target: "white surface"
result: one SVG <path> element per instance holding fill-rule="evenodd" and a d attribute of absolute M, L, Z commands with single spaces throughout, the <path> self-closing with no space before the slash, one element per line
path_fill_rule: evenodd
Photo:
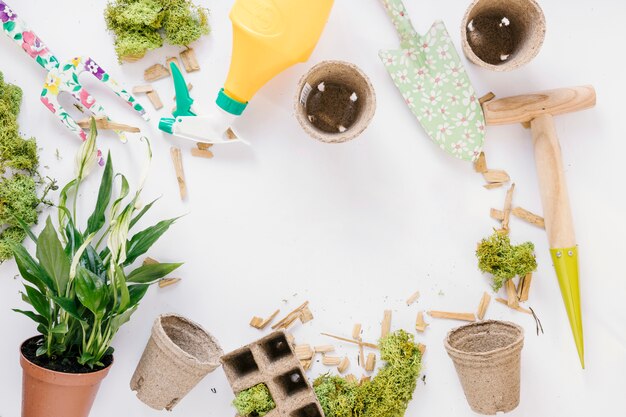
<path fill-rule="evenodd" d="M 482 292 L 489 290 L 488 280 L 478 272 L 473 252 L 477 241 L 497 226 L 489 217 L 489 207 L 501 207 L 505 190 L 486 191 L 470 165 L 443 154 L 426 138 L 377 57 L 377 50 L 399 45 L 393 28 L 377 0 L 337 0 L 325 33 L 309 62 L 287 70 L 261 90 L 236 127 L 253 145 L 216 148 L 214 160 L 194 159 L 188 153 L 192 145 L 182 142 L 190 200 L 181 204 L 168 150 L 172 140 L 152 130 L 155 159 L 144 199 L 164 195 L 144 224 L 188 212 L 150 253 L 159 260 L 187 262 L 177 274 L 185 280 L 175 287 L 151 290 L 133 320 L 118 333 L 115 365 L 102 387 L 91 414 L 95 417 L 118 415 L 138 417 L 163 415 L 138 401 L 127 385 L 147 339 L 153 319 L 162 312 L 177 312 L 205 325 L 229 351 L 262 335 L 246 325 L 253 315 L 267 315 L 280 306 L 283 313 L 309 299 L 316 320 L 294 329 L 297 341 L 315 344 L 331 342 L 318 334 L 323 331 L 349 335 L 353 322 L 364 322 L 364 338 L 375 341 L 384 309 L 394 309 L 393 328 L 411 329 L 418 309 L 475 310 Z M 626 373 L 626 327 L 623 243 L 626 232 L 624 188 L 624 39 L 625 3 L 615 0 L 571 2 L 543 1 L 549 31 L 541 53 L 530 65 L 511 73 L 493 73 L 466 65 L 479 94 L 491 91 L 500 96 L 592 82 L 598 91 L 597 108 L 557 118 L 579 242 L 587 369 L 581 371 L 549 256 L 544 233 L 516 219 L 512 220 L 512 240 L 536 242 L 539 265 L 529 301 L 542 320 L 546 335 L 536 337 L 533 319 L 492 302 L 487 317 L 515 321 L 527 329 L 523 358 L 521 405 L 510 416 L 552 416 L 625 415 L 624 381 Z M 311 66 L 324 59 L 342 59 L 356 63 L 373 79 L 379 105 L 371 127 L 358 139 L 343 145 L 324 145 L 306 137 L 292 115 L 292 99 L 298 78 Z M 12 1 L 18 12 L 59 56 L 91 55 L 126 86 L 141 84 L 143 69 L 173 53 L 164 47 L 138 63 L 118 67 L 102 17 L 103 0 Z M 65 184 L 72 173 L 73 155 L 79 144 L 37 100 L 44 75 L 39 67 L 5 37 L 0 39 L 0 67 L 8 81 L 22 86 L 25 93 L 20 121 L 23 133 L 36 136 L 42 149 L 43 171 Z M 452 365 L 442 346 L 443 335 L 458 323 L 426 319 L 432 324 L 418 340 L 429 347 L 423 361 L 427 384 L 419 383 L 407 416 L 471 416 Z M 3 341 L 0 345 L 0 416 L 19 416 L 20 402 L 19 344 L 35 332 L 33 324 L 9 309 L 23 306 L 17 294 L 21 287 L 13 262 L 0 268 L 0 325 Z M 518 126 L 490 128 L 485 149 L 490 167 L 507 169 L 517 185 L 514 203 L 541 213 L 529 132 Z M 188 76 L 199 108 L 209 106 L 226 75 L 230 48 L 230 24 L 226 17 L 232 1 L 200 1 L 212 10 L 213 33 L 196 47 L 203 71 Z M 221 370 L 216 370 L 171 412 L 171 417 L 230 416 L 232 395 Z M 423 33 L 435 19 L 442 18 L 459 46 L 458 26 L 469 0 L 439 1 L 407 1 L 417 29 Z M 121 145 L 110 135 L 102 135 L 101 146 L 112 150 L 116 168 L 136 179 L 144 156 L 140 144 Z M 142 124 L 117 98 L 105 93 L 117 121 Z M 172 105 L 173 88 L 169 79 L 155 82 L 166 108 L 152 119 L 151 127 Z M 407 307 L 404 300 L 418 288 L 422 295 L 416 306 Z M 358 374 L 355 349 L 337 344 L 354 361 L 350 371 Z M 93 198 L 98 177 L 83 192 Z M 319 364 L 308 375 L 315 376 L 325 371 Z M 63 158 L 60 162 L 53 156 L 57 147 Z"/>

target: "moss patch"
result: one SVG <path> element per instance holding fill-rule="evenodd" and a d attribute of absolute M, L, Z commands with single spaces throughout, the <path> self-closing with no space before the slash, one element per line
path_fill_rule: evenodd
<path fill-rule="evenodd" d="M 476 255 L 478 259 L 478 266 L 481 271 L 487 273 L 492 274 L 493 280 L 492 286 L 494 291 L 498 291 L 508 280 L 516 276 L 522 277 L 531 272 L 536 270 L 537 264 L 534 252 L 534 245 L 530 242 L 526 242 L 516 246 L 511 244 L 509 236 L 496 231 L 493 235 L 481 241 L 476 251 Z"/>
<path fill-rule="evenodd" d="M 191 0 L 119 0 L 108 3 L 104 13 L 107 27 L 115 36 L 114 46 L 119 60 L 140 58 L 149 50 L 160 48 L 164 42 L 174 45 L 188 45 L 210 32 L 207 10 L 194 4 Z"/>
<path fill-rule="evenodd" d="M 9 247 L 10 242 L 22 242 L 25 236 L 25 232 L 20 226 L 18 218 L 28 225 L 36 223 L 38 215 L 37 209 L 42 200 L 37 196 L 38 175 L 36 171 L 38 166 L 37 144 L 34 138 L 24 138 L 20 136 L 17 120 L 21 103 L 22 93 L 21 88 L 4 82 L 3 74 L 0 72 L 0 262 L 12 258 L 12 252 Z"/>
<path fill-rule="evenodd" d="M 421 354 L 413 336 L 402 329 L 380 340 L 379 344 L 381 357 L 386 363 L 371 381 L 358 384 L 350 382 L 339 376 L 323 375 L 317 378 L 313 384 L 315 392 L 322 407 L 326 417 L 403 417 L 413 396 L 421 367 Z"/>
<path fill-rule="evenodd" d="M 236 409 L 239 415 L 243 417 L 261 417 L 265 415 L 276 407 L 276 405 L 269 390 L 265 384 L 260 384 L 243 391 L 238 394 L 233 402 L 233 405 Z"/>

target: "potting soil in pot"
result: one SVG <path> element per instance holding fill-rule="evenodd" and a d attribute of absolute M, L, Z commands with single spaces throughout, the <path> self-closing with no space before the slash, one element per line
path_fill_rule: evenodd
<path fill-rule="evenodd" d="M 515 22 L 506 17 L 501 13 L 490 13 L 477 16 L 471 20 L 466 29 L 468 42 L 474 53 L 483 61 L 493 65 L 497 65 L 507 61 L 510 57 L 517 50 L 522 38 L 522 31 Z"/>
<path fill-rule="evenodd" d="M 28 340 L 23 345 L 21 351 L 25 358 L 36 365 L 49 370 L 63 373 L 78 374 L 95 372 L 103 369 L 109 366 L 113 361 L 113 355 L 105 355 L 102 360 L 103 366 L 91 368 L 86 365 L 82 365 L 77 362 L 75 357 L 56 360 L 45 355 L 37 356 L 36 352 L 42 343 L 42 339 L 39 335 Z"/>
<path fill-rule="evenodd" d="M 343 132 L 350 128 L 356 120 L 359 112 L 360 105 L 357 94 L 346 85 L 332 82 L 322 82 L 317 85 L 314 91 L 309 94 L 306 103 L 306 109 L 308 118 L 312 125 L 322 131 L 329 133 L 336 133 Z"/>

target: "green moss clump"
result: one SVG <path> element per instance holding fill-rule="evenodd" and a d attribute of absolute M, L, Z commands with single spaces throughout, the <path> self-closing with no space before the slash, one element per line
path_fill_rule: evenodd
<path fill-rule="evenodd" d="M 265 384 L 259 384 L 241 392 L 234 398 L 233 405 L 236 409 L 239 415 L 243 417 L 254 416 L 262 417 L 272 410 L 276 407 L 275 403 L 268 388 Z"/>
<path fill-rule="evenodd" d="M 20 225 L 19 219 L 29 226 L 37 222 L 38 214 L 37 209 L 42 200 L 37 196 L 38 185 L 38 175 L 36 171 L 38 166 L 37 144 L 34 138 L 24 139 L 19 134 L 19 127 L 17 121 L 23 93 L 19 87 L 4 83 L 4 77 L 0 72 L 0 262 L 12 258 L 12 252 L 9 246 L 10 242 L 22 242 L 26 234 Z"/>
<path fill-rule="evenodd" d="M 119 60 L 141 58 L 147 51 L 160 48 L 165 40 L 168 44 L 186 46 L 210 32 L 207 10 L 194 4 L 191 0 L 119 0 L 108 3 L 104 13 L 107 28 L 115 34 L 115 49 Z"/>
<path fill-rule="evenodd" d="M 339 376 L 322 375 L 314 381 L 313 386 L 326 417 L 403 417 L 413 396 L 421 367 L 421 353 L 412 335 L 402 330 L 400 330 L 380 340 L 379 344 L 381 357 L 386 363 L 372 380 L 359 385 L 350 382 Z"/>
<path fill-rule="evenodd" d="M 478 267 L 483 272 L 492 274 L 493 280 L 492 288 L 497 291 L 509 280 L 516 276 L 522 277 L 536 270 L 537 264 L 534 252 L 534 246 L 530 241 L 516 246 L 511 244 L 509 236 L 496 231 L 493 235 L 481 241 L 476 251 L 476 255 L 478 259 Z"/>

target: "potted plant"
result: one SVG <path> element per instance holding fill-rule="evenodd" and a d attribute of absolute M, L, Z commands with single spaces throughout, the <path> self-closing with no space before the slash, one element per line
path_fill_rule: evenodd
<path fill-rule="evenodd" d="M 96 145 L 96 125 L 92 118 L 89 138 L 83 143 L 76 157 L 76 177 L 60 191 L 56 226 L 50 216 L 38 237 L 23 224 L 36 248 L 33 257 L 22 244 L 13 244 L 12 248 L 19 271 L 24 281 L 23 301 L 32 306 L 31 310 L 14 310 L 32 319 L 37 325 L 38 335 L 25 341 L 21 347 L 21 363 L 23 370 L 23 386 L 22 417 L 62 416 L 67 417 L 87 417 L 101 381 L 107 374 L 113 362 L 113 350 L 111 344 L 119 328 L 128 321 L 151 285 L 181 265 L 177 263 L 148 264 L 134 269 L 130 266 L 142 255 L 169 229 L 176 219 L 165 220 L 130 236 L 130 231 L 144 214 L 153 206 L 154 201 L 141 208 L 139 200 L 145 178 L 145 169 L 136 192 L 131 196 L 128 180 L 121 174 L 114 175 L 111 155 L 107 156 L 94 209 L 82 230 L 78 228 L 77 203 L 82 182 L 100 158 Z M 119 195 L 112 201 L 114 184 L 119 179 Z M 148 154 L 148 163 L 151 158 L 150 146 L 146 139 Z"/>

